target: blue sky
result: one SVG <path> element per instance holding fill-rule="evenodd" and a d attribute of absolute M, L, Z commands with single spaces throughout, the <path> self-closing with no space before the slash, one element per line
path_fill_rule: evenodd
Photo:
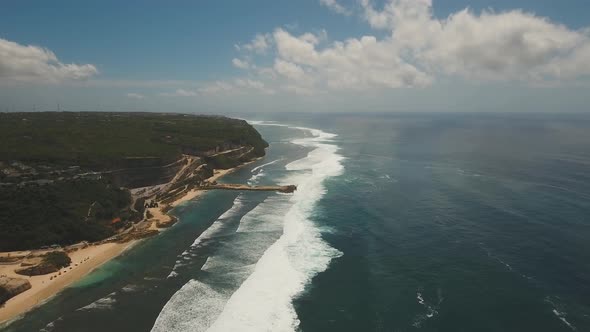
<path fill-rule="evenodd" d="M 586 111 L 590 70 L 590 29 L 590 3 L 585 0 L 520 0 L 403 0 L 207 1 L 104 1 L 91 3 L 76 1 L 21 1 L 5 1 L 0 9 L 0 110 L 53 110 L 57 107 L 70 110 L 136 110 L 197 112 L 294 111 Z M 257 35 L 263 46 L 254 46 Z"/>

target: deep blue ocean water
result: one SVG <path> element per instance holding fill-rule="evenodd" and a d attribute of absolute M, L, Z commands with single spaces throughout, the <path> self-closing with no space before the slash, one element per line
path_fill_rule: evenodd
<path fill-rule="evenodd" d="M 590 117 L 577 115 L 503 114 L 361 114 L 309 115 L 253 115 L 249 118 L 271 145 L 266 158 L 224 178 L 225 182 L 248 182 L 252 184 L 293 183 L 300 186 L 296 194 L 212 192 L 175 210 L 181 221 L 163 234 L 139 245 L 4 329 L 8 331 L 477 331 L 590 331 Z"/>

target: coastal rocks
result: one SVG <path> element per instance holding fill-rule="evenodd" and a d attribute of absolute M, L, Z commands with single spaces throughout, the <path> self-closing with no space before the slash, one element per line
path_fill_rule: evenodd
<path fill-rule="evenodd" d="M 17 263 L 23 259 L 25 257 L 23 256 L 0 256 L 0 265 L 8 265 Z"/>
<path fill-rule="evenodd" d="M 161 221 L 160 220 L 156 221 L 156 224 L 157 228 L 166 228 L 170 227 L 175 224 L 178 220 L 176 217 L 172 216 L 169 216 L 171 217 L 167 220 Z"/>
<path fill-rule="evenodd" d="M 54 251 L 48 253 L 41 257 L 36 258 L 38 261 L 31 261 L 27 263 L 25 262 L 20 265 L 24 267 L 23 268 L 15 270 L 15 273 L 22 275 L 30 276 L 43 275 L 53 273 L 59 271 L 61 268 L 69 266 L 71 264 L 71 260 L 69 256 L 65 252 L 61 251 Z M 38 262 L 34 265 L 33 262 Z"/>
<path fill-rule="evenodd" d="M 31 288 L 31 285 L 29 281 L 24 279 L 18 278 L 0 277 L 0 305 L 4 304 L 8 300 L 13 297 Z"/>
<path fill-rule="evenodd" d="M 53 273 L 58 271 L 59 269 L 55 266 L 48 264 L 39 264 L 37 265 L 31 266 L 15 270 L 15 273 L 22 275 L 28 276 L 32 276 L 43 275 Z"/>
<path fill-rule="evenodd" d="M 277 191 L 284 193 L 292 193 L 296 191 L 297 190 L 297 186 L 295 185 L 286 185 L 288 186 L 283 186 Z"/>

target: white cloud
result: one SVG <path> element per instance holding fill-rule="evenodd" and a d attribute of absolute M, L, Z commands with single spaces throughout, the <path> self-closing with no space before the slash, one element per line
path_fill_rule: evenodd
<path fill-rule="evenodd" d="M 339 14 L 346 15 L 348 15 L 347 16 L 352 14 L 352 12 L 343 6 L 336 0 L 320 0 L 320 4 Z"/>
<path fill-rule="evenodd" d="M 140 100 L 145 98 L 145 96 L 141 94 L 137 93 L 127 93 L 126 95 L 128 98 Z"/>
<path fill-rule="evenodd" d="M 197 92 L 183 89 L 178 89 L 173 92 L 170 92 L 160 93 L 160 96 L 169 97 L 190 97 L 197 96 Z"/>
<path fill-rule="evenodd" d="M 238 58 L 234 58 L 232 61 L 232 63 L 236 68 L 245 69 L 246 69 L 250 68 L 250 63 L 249 65 L 248 61 L 239 59 Z"/>
<path fill-rule="evenodd" d="M 213 94 L 217 94 L 221 92 L 226 92 L 230 91 L 234 88 L 232 84 L 221 81 L 217 81 L 212 83 L 207 84 L 200 88 L 198 90 L 199 93 L 209 95 Z"/>
<path fill-rule="evenodd" d="M 360 0 L 361 15 L 371 28 L 388 32 L 382 37 L 370 35 L 329 42 L 325 31 L 297 35 L 279 27 L 271 34 L 257 35 L 251 42 L 239 48 L 249 51 L 247 65 L 238 59 L 234 59 L 234 65 L 246 70 L 246 76 L 276 91 L 282 90 L 298 94 L 318 94 L 331 91 L 370 90 L 421 87 L 429 86 L 441 78 L 459 79 L 465 81 L 502 81 L 523 82 L 533 86 L 541 86 L 556 82 L 573 82 L 590 76 L 590 29 L 574 30 L 545 18 L 518 10 L 499 12 L 486 11 L 475 13 L 467 9 L 456 12 L 443 19 L 435 17 L 431 0 L 389 0 L 380 8 L 375 8 L 371 0 Z M 214 83 L 209 89 L 215 92 L 233 90 L 242 86 L 231 81 Z M 322 1 L 323 5 L 333 8 L 340 3 L 334 1 Z M 269 55 L 273 58 L 270 66 L 268 62 Z M 250 88 L 251 91 L 265 91 Z"/>
<path fill-rule="evenodd" d="M 299 66 L 291 62 L 286 61 L 281 59 L 277 59 L 274 64 L 274 69 L 277 73 L 282 75 L 290 79 L 295 80 L 301 80 L 305 77 L 305 73 L 303 69 Z"/>
<path fill-rule="evenodd" d="M 226 93 L 232 93 L 236 94 L 256 92 L 264 94 L 273 94 L 276 92 L 274 90 L 266 86 L 266 84 L 261 81 L 244 78 L 238 78 L 231 81 L 218 81 L 204 85 L 198 89 L 198 92 L 205 95 L 212 95 Z"/>
<path fill-rule="evenodd" d="M 252 40 L 251 42 L 241 45 L 236 45 L 237 50 L 244 50 L 260 54 L 264 54 L 270 47 L 271 38 L 269 34 L 257 34 Z"/>
<path fill-rule="evenodd" d="M 65 64 L 59 61 L 56 55 L 50 50 L 36 46 L 29 45 L 27 46 L 0 38 L 0 81 L 13 82 L 17 81 L 22 82 L 32 82 L 55 83 L 68 80 L 79 80 L 86 79 L 98 74 L 98 70 L 94 65 L 90 64 L 79 65 L 75 64 Z"/>
<path fill-rule="evenodd" d="M 89 79 L 91 80 L 79 81 L 74 82 L 76 86 L 91 87 L 97 87 L 101 88 L 105 87 L 112 88 L 132 89 L 139 88 L 164 88 L 171 89 L 184 87 L 196 84 L 197 81 L 169 80 L 130 80 L 108 79 Z"/>
<path fill-rule="evenodd" d="M 306 88 L 354 89 L 377 88 L 392 88 L 428 85 L 431 81 L 430 76 L 402 59 L 394 44 L 389 40 L 378 40 L 372 36 L 365 36 L 358 39 L 352 38 L 342 42 L 336 42 L 323 48 L 319 46 L 318 38 L 312 38 L 307 34 L 297 37 L 279 28 L 274 34 L 278 57 L 275 63 L 275 70 L 293 81 L 302 81 L 304 68 L 308 69 L 305 76 L 312 77 L 305 80 L 306 85 L 299 87 Z"/>
<path fill-rule="evenodd" d="M 416 63 L 432 72 L 480 80 L 519 80 L 533 82 L 550 79 L 571 79 L 590 74 L 590 57 L 584 57 L 590 46 L 590 39 L 587 32 L 573 30 L 544 18 L 518 10 L 497 13 L 489 11 L 476 14 L 467 9 L 452 14 L 445 19 L 441 20 L 434 17 L 431 0 L 393 0 L 388 2 L 381 11 L 375 10 L 368 0 L 362 0 L 362 5 L 365 11 L 364 16 L 372 27 L 391 31 L 391 39 L 407 57 L 408 61 Z"/>

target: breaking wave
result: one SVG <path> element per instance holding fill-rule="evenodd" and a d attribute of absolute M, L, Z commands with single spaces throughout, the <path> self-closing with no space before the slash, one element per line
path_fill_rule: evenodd
<path fill-rule="evenodd" d="M 306 132 L 310 137 L 292 140 L 292 143 L 310 148 L 311 152 L 305 157 L 286 165 L 287 175 L 280 182 L 298 185 L 298 190 L 292 195 L 272 195 L 241 218 L 239 226 L 235 233 L 236 243 L 232 243 L 232 248 L 239 254 L 213 256 L 208 259 L 202 271 L 220 271 L 216 278 L 206 277 L 188 282 L 167 303 L 156 320 L 153 331 L 293 331 L 297 329 L 299 321 L 292 303 L 294 298 L 303 291 L 305 287 L 316 274 L 325 270 L 332 259 L 341 255 L 339 251 L 329 246 L 321 237 L 320 229 L 310 219 L 317 203 L 325 193 L 324 180 L 342 174 L 343 168 L 337 146 L 330 142 L 336 135 L 310 128 L 290 127 Z M 211 235 L 216 228 L 214 223 L 211 231 L 207 230 L 195 242 L 193 248 L 198 246 L 203 236 Z M 255 176 L 273 161 L 253 170 Z M 257 125 L 286 126 L 274 123 L 256 122 Z M 231 287 L 227 287 L 230 282 L 236 283 Z"/>
<path fill-rule="evenodd" d="M 99 299 L 95 301 L 90 304 L 76 310 L 78 311 L 99 310 L 105 310 L 112 309 L 113 305 L 118 301 L 114 297 L 118 294 L 115 292 L 113 292 L 104 297 Z"/>

